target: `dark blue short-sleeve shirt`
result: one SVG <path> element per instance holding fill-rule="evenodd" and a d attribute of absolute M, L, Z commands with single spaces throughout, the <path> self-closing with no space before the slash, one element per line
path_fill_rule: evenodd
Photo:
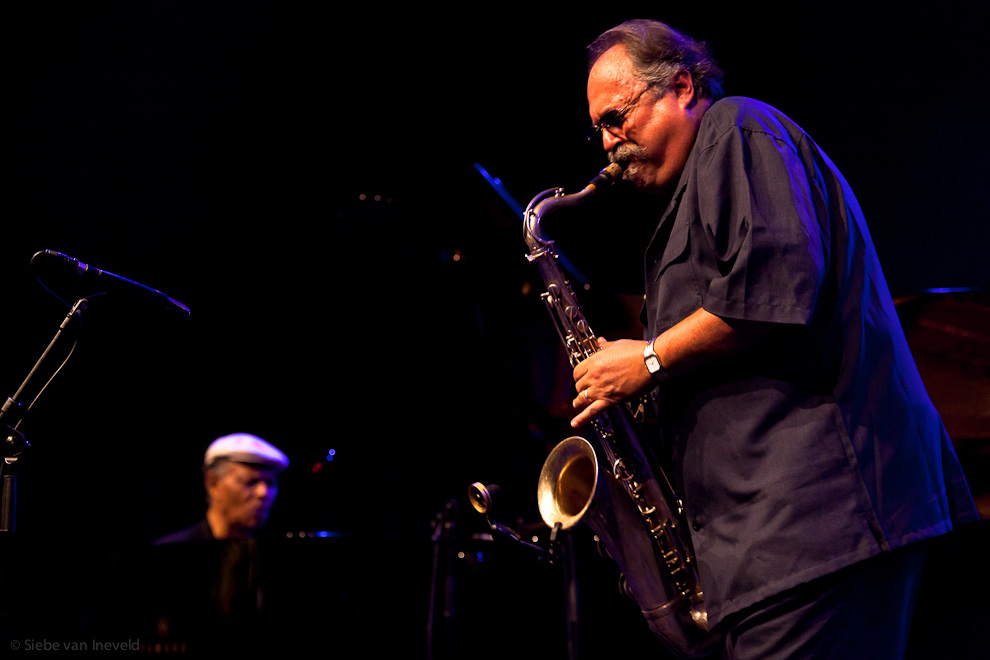
<path fill-rule="evenodd" d="M 849 186 L 832 162 L 802 130 L 779 111 L 752 99 L 729 97 L 713 104 L 702 119 L 697 139 L 670 204 L 645 255 L 646 289 L 644 316 L 648 337 L 658 335 L 701 307 L 723 318 L 775 324 L 771 336 L 747 351 L 666 383 L 656 396 L 664 441 L 675 460 L 711 621 L 798 584 L 907 543 L 945 533 L 956 523 L 979 518 L 948 435 L 924 388 L 904 336 L 860 208 Z"/>

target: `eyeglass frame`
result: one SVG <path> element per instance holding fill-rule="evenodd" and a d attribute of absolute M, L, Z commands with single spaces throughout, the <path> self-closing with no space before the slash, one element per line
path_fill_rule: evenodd
<path fill-rule="evenodd" d="M 603 130 L 620 130 L 625 121 L 625 116 L 646 92 L 658 84 L 657 82 L 651 82 L 631 100 L 618 110 L 611 110 L 605 113 L 600 119 L 598 123 L 592 125 L 586 138 L 590 141 L 600 137 Z M 607 120 L 609 116 L 616 117 L 619 122 Z"/>

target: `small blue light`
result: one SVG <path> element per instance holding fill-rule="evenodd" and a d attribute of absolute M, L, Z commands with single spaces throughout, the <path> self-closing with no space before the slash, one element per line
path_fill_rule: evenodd
<path fill-rule="evenodd" d="M 964 293 L 975 292 L 977 289 L 966 287 L 941 287 L 937 288 L 933 288 L 923 291 L 923 293 L 934 294 L 957 293 Z"/>
<path fill-rule="evenodd" d="M 330 449 L 326 458 L 327 462 L 332 461 L 336 453 L 336 449 Z"/>
<path fill-rule="evenodd" d="M 484 556 L 483 552 L 478 552 L 476 553 L 476 557 L 479 563 L 484 561 Z"/>

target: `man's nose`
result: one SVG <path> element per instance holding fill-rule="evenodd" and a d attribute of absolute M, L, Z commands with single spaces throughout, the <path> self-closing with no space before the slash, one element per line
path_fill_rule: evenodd
<path fill-rule="evenodd" d="M 603 148 L 608 154 L 625 141 L 624 137 L 618 136 L 609 129 L 605 128 L 601 130 L 602 134 Z"/>

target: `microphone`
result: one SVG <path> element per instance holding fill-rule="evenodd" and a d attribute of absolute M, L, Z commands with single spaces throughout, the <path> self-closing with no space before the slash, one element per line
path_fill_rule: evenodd
<path fill-rule="evenodd" d="M 501 495 L 501 488 L 495 484 L 490 484 L 486 485 L 479 482 L 474 482 L 469 487 L 469 499 L 472 506 L 479 513 L 486 514 L 495 507 Z"/>
<path fill-rule="evenodd" d="M 67 255 L 51 250 L 44 250 L 36 253 L 32 258 L 32 263 L 39 257 L 43 257 L 52 261 L 58 262 L 68 273 L 71 269 L 73 275 L 101 290 L 100 293 L 118 293 L 130 295 L 138 299 L 142 299 L 160 306 L 167 311 L 178 314 L 185 319 L 190 318 L 190 310 L 184 305 L 161 292 L 137 282 L 91 266 Z"/>

